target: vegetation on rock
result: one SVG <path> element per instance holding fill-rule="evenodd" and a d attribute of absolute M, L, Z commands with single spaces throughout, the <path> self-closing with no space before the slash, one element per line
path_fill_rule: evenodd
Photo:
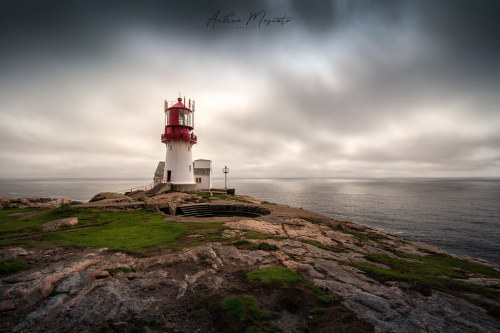
<path fill-rule="evenodd" d="M 0 263 L 0 274 L 1 276 L 5 276 L 13 274 L 25 269 L 26 265 L 24 262 L 13 258 L 8 258 Z"/>
<path fill-rule="evenodd" d="M 279 283 L 283 285 L 290 283 L 295 283 L 303 280 L 292 270 L 286 267 L 282 266 L 274 266 L 274 267 L 258 269 L 252 271 L 247 273 L 247 277 L 250 281 L 259 279 L 263 284 L 270 284 Z"/>

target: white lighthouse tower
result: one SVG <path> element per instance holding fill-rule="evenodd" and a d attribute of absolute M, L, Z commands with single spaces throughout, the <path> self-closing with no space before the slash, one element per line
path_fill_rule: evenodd
<path fill-rule="evenodd" d="M 197 143 L 197 136 L 192 132 L 194 128 L 194 117 L 195 105 L 194 101 L 189 100 L 189 103 L 186 107 L 186 101 L 179 97 L 176 103 L 172 102 L 169 108 L 167 100 L 164 107 L 165 115 L 165 130 L 161 137 L 161 141 L 166 144 L 166 156 L 164 172 L 164 181 L 171 184 L 171 189 L 177 191 L 193 191 L 198 188 L 194 180 L 192 154 L 192 146 Z"/>

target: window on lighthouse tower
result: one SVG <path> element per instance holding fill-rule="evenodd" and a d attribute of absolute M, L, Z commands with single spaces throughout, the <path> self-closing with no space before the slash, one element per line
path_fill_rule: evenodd
<path fill-rule="evenodd" d="M 179 125 L 184 125 L 184 118 L 185 120 L 184 114 L 184 110 L 179 110 Z"/>

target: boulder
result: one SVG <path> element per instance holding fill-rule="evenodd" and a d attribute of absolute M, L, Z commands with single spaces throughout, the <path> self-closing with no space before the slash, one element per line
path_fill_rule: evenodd
<path fill-rule="evenodd" d="M 133 199 L 123 194 L 108 192 L 101 192 L 93 197 L 89 202 L 91 202 L 100 201 L 108 199 L 109 201 L 118 202 L 129 202 L 133 201 Z"/>
<path fill-rule="evenodd" d="M 72 225 L 76 225 L 78 222 L 78 218 L 76 217 L 70 217 L 68 218 L 64 218 L 51 221 L 47 222 L 42 225 L 42 231 L 47 232 L 51 232 L 59 230 L 64 226 Z"/>
<path fill-rule="evenodd" d="M 16 248 L 11 248 L 5 249 L 0 252 L 0 261 L 2 261 L 8 258 L 14 258 L 20 256 L 26 256 L 27 254 L 26 250 L 20 247 L 14 247 Z"/>

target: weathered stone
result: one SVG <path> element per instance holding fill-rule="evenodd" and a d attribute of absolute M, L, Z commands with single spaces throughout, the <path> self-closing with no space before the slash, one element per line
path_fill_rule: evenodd
<path fill-rule="evenodd" d="M 47 222 L 42 225 L 42 231 L 47 232 L 51 232 L 59 230 L 64 226 L 68 226 L 75 225 L 79 222 L 77 217 L 67 217 L 69 218 L 64 218 L 51 221 Z"/>
<path fill-rule="evenodd" d="M 5 249 L 1 252 L 0 253 L 0 261 L 2 261 L 8 258 L 14 258 L 18 256 L 25 256 L 27 255 L 27 251 L 24 249 L 20 247 L 16 247 L 14 248 L 9 248 Z"/>
<path fill-rule="evenodd" d="M 94 196 L 89 202 L 101 201 L 106 199 L 111 200 L 114 202 L 129 202 L 133 201 L 133 199 L 123 194 L 108 192 L 103 192 Z"/>

